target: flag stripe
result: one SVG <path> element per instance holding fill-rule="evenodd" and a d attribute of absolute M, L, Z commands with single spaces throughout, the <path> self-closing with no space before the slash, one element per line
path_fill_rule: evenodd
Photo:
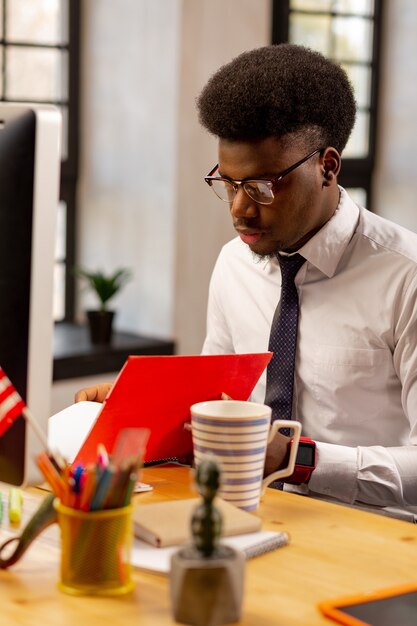
<path fill-rule="evenodd" d="M 17 392 L 14 392 L 1 402 L 0 407 L 0 420 L 4 419 L 8 417 L 18 416 L 22 411 L 25 405 Z M 20 411 L 16 415 L 16 410 Z"/>
<path fill-rule="evenodd" d="M 26 405 L 9 379 L 4 372 L 4 371 L 0 366 L 0 436 L 4 433 L 21 414 Z"/>
<path fill-rule="evenodd" d="M 5 375 L 3 371 L 1 371 L 0 374 L 0 392 L 4 391 L 6 389 L 11 386 L 11 383 L 7 376 Z"/>

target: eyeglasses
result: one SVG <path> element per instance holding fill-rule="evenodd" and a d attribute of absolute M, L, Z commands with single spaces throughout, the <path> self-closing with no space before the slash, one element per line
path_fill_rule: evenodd
<path fill-rule="evenodd" d="M 276 176 L 271 179 L 253 179 L 233 180 L 225 177 L 213 176 L 219 166 L 218 164 L 214 167 L 204 179 L 218 197 L 223 201 L 231 204 L 234 200 L 240 186 L 242 186 L 247 195 L 258 204 L 267 205 L 272 203 L 274 199 L 274 188 L 282 179 L 316 154 L 323 151 L 325 148 L 318 148 Z"/>

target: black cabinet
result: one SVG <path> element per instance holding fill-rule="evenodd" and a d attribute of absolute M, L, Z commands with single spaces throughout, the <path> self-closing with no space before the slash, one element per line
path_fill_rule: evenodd
<path fill-rule="evenodd" d="M 70 323 L 56 323 L 54 333 L 54 349 L 53 380 L 56 381 L 119 371 L 129 355 L 171 355 L 175 353 L 175 343 L 170 340 L 166 340 L 124 332 L 114 332 L 111 344 L 104 346 L 93 345 L 90 341 L 87 327 Z"/>

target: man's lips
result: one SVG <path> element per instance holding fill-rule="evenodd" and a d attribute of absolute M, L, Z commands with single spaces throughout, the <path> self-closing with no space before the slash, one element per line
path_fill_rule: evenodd
<path fill-rule="evenodd" d="M 256 243 L 262 238 L 263 234 L 261 231 L 243 230 L 236 229 L 242 241 L 248 245 L 250 245 Z"/>

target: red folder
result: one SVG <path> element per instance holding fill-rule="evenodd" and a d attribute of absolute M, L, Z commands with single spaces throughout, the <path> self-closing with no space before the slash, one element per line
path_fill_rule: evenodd
<path fill-rule="evenodd" d="M 97 445 L 102 442 L 111 453 L 119 431 L 124 428 L 142 427 L 151 429 L 145 457 L 146 462 L 187 456 L 192 453 L 192 439 L 189 431 L 184 430 L 183 424 L 190 420 L 190 406 L 196 402 L 219 399 L 222 392 L 237 400 L 247 400 L 263 371 L 272 357 L 272 353 L 183 356 L 132 356 L 128 357 L 103 405 L 95 423 L 75 459 L 74 464 L 95 462 L 97 458 Z"/>

